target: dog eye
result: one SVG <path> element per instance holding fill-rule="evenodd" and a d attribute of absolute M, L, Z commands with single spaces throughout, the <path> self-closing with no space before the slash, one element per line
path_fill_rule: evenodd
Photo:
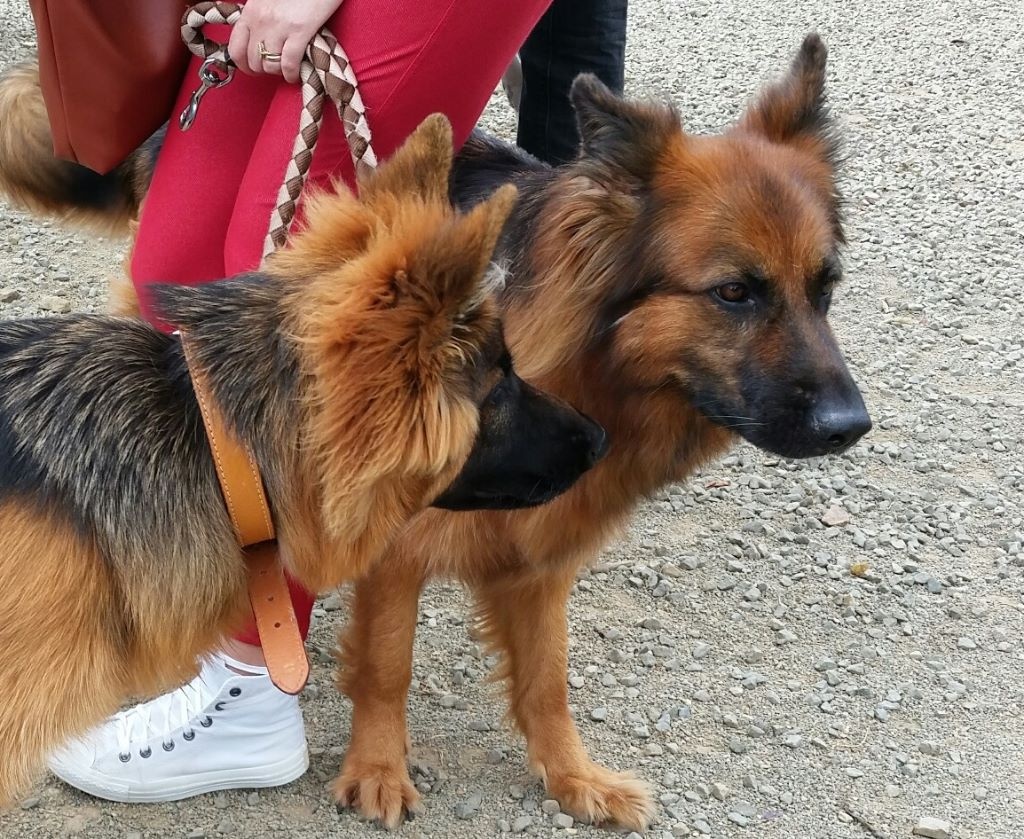
<path fill-rule="evenodd" d="M 737 304 L 747 302 L 750 298 L 750 290 L 746 284 L 739 282 L 731 282 L 722 285 L 714 289 L 714 294 L 724 302 L 732 304 Z"/>

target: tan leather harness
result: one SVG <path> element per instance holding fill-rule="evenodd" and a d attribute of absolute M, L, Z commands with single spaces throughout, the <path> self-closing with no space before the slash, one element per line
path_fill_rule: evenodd
<path fill-rule="evenodd" d="M 246 557 L 248 572 L 248 592 L 269 674 L 274 684 L 285 693 L 296 694 L 305 686 L 309 675 L 309 664 L 282 566 L 276 534 L 259 469 L 252 456 L 229 428 L 212 397 L 204 373 L 196 363 L 186 335 L 180 332 L 181 344 L 200 408 L 224 499 L 237 540 Z"/>

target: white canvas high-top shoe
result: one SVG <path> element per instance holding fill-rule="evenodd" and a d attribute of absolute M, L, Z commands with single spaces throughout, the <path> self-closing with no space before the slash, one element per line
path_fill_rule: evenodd
<path fill-rule="evenodd" d="M 114 715 L 100 726 L 51 755 L 49 769 L 68 784 L 94 796 L 113 801 L 135 803 L 173 801 L 216 790 L 278 786 L 299 778 L 309 766 L 302 714 L 296 697 L 283 693 L 274 686 L 264 668 L 241 664 L 219 652 L 204 662 L 200 674 L 189 683 L 162 696 Z"/>

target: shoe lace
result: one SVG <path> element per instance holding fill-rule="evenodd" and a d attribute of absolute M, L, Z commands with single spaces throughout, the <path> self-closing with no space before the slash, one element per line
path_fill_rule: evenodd
<path fill-rule="evenodd" d="M 215 692 L 206 684 L 201 673 L 190 682 L 158 698 L 121 712 L 116 717 L 116 736 L 120 759 L 125 762 L 130 758 L 134 744 L 143 743 L 145 747 L 139 752 L 142 757 L 150 757 L 148 742 L 159 736 L 164 749 L 170 751 L 173 747 L 172 733 L 181 729 L 186 740 L 191 740 L 195 733 L 191 723 L 202 716 L 201 725 L 207 728 L 213 719 L 203 713 Z"/>

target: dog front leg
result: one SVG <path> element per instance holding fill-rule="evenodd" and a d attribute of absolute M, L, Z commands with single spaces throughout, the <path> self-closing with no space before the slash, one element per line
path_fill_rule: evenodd
<path fill-rule="evenodd" d="M 355 584 L 349 623 L 340 638 L 338 688 L 353 701 L 351 741 L 340 773 L 332 788 L 339 805 L 355 808 L 364 818 L 376 820 L 388 828 L 399 827 L 406 813 L 419 810 L 420 796 L 412 784 L 407 767 L 408 736 L 406 720 L 407 695 L 411 679 L 413 646 L 422 579 L 412 570 L 386 562 Z"/>
<path fill-rule="evenodd" d="M 480 606 L 483 629 L 490 643 L 504 655 L 504 672 L 513 716 L 526 737 L 530 767 L 542 778 L 549 793 L 558 800 L 563 810 L 584 822 L 614 824 L 633 830 L 645 830 L 653 815 L 653 805 L 647 785 L 629 773 L 615 773 L 590 760 L 568 707 L 568 640 L 566 604 L 574 579 L 574 568 L 555 574 L 524 573 L 486 581 L 474 587 Z"/>

